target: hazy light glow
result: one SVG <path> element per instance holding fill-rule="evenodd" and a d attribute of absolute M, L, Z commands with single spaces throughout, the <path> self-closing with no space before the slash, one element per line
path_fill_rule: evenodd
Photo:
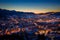
<path fill-rule="evenodd" d="M 13 10 L 26 12 L 30 12 L 39 13 L 52 12 L 60 12 L 60 0 L 1 0 L 0 3 L 0 8 L 4 9 Z"/>

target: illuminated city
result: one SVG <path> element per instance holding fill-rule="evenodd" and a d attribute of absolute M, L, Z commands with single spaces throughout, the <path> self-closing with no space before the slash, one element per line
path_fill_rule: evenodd
<path fill-rule="evenodd" d="M 60 0 L 0 0 L 0 40 L 60 40 Z"/>
<path fill-rule="evenodd" d="M 30 38 L 29 38 L 31 40 L 33 39 L 34 40 L 35 37 L 36 37 L 36 39 L 35 40 L 36 40 L 38 35 L 40 34 L 41 35 L 44 34 L 44 36 L 50 37 L 49 38 L 53 38 L 53 37 L 59 36 L 60 37 L 59 35 L 60 35 L 60 12 L 49 12 L 44 14 L 34 14 L 34 13 L 29 13 L 29 12 L 16 12 L 16 11 L 3 10 L 3 9 L 0 9 L 0 12 L 1 14 L 0 14 L 0 36 L 3 36 L 3 35 L 13 35 L 13 34 L 18 34 L 18 35 L 21 35 L 21 33 L 24 33 L 22 35 L 26 35 L 29 36 L 30 35 Z M 25 31 L 27 34 L 25 34 Z M 6 13 L 5 15 L 4 13 Z M 33 37 L 32 39 L 31 37 Z M 5 12 L 4 11 L 5 11 Z M 7 13 L 8 12 L 8 13 Z M 13 13 L 13 14 L 12 14 Z M 4 15 L 3 14 L 4 14 Z M 26 40 L 26 39 L 25 39 Z M 52 39 L 51 40 L 52 40 Z"/>

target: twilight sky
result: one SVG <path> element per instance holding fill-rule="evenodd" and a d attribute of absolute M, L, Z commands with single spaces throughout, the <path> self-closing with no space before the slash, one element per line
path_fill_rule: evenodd
<path fill-rule="evenodd" d="M 30 12 L 40 13 L 49 12 L 60 12 L 60 0 L 0 0 L 0 8 L 4 9 L 13 10 L 19 11 Z"/>

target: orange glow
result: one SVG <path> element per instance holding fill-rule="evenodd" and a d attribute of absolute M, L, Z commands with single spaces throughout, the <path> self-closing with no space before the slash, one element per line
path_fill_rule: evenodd
<path fill-rule="evenodd" d="M 9 35 L 13 33 L 20 32 L 22 30 L 19 28 L 15 28 L 17 29 L 11 29 L 10 32 L 7 28 L 5 31 L 5 34 Z"/>
<path fill-rule="evenodd" d="M 10 35 L 10 32 L 5 33 L 8 35 Z"/>
<path fill-rule="evenodd" d="M 49 34 L 47 33 L 53 31 L 51 29 L 47 29 L 46 31 L 45 29 L 45 35 Z"/>
<path fill-rule="evenodd" d="M 36 35 L 38 35 L 38 32 L 35 32 Z"/>
<path fill-rule="evenodd" d="M 25 28 L 22 28 L 23 33 L 25 30 Z"/>
<path fill-rule="evenodd" d="M 18 28 L 15 28 L 17 29 L 11 29 L 11 33 L 21 32 L 19 31 L 22 29 Z"/>
<path fill-rule="evenodd" d="M 17 32 L 20 32 L 22 30 L 19 28 L 17 28 Z"/>
<path fill-rule="evenodd" d="M 17 32 L 13 29 L 12 28 L 11 33 L 14 33 Z"/>
<path fill-rule="evenodd" d="M 7 28 L 5 31 L 5 34 L 10 35 L 11 34 L 8 30 Z"/>
<path fill-rule="evenodd" d="M 17 11 L 28 12 L 32 12 L 36 14 L 42 13 L 51 12 L 60 12 L 60 11 L 59 7 L 58 9 L 39 9 L 41 10 L 35 9 L 26 9 L 22 10 L 24 9 L 18 10 L 20 9 L 14 9 Z"/>
<path fill-rule="evenodd" d="M 38 31 L 39 33 L 36 32 L 35 34 L 41 34 L 39 35 L 43 34 L 47 35 L 49 31 L 50 32 L 53 30 L 49 29 L 45 29 L 47 30 L 40 30 Z"/>
<path fill-rule="evenodd" d="M 37 32 L 39 32 L 39 34 L 45 34 L 45 30 L 41 30 Z"/>

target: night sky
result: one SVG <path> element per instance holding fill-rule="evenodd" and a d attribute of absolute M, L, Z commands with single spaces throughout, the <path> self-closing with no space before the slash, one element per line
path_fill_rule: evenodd
<path fill-rule="evenodd" d="M 60 12 L 60 0 L 0 0 L 0 8 L 3 9 L 14 10 L 18 11 L 31 12 L 39 13 L 50 12 Z"/>

